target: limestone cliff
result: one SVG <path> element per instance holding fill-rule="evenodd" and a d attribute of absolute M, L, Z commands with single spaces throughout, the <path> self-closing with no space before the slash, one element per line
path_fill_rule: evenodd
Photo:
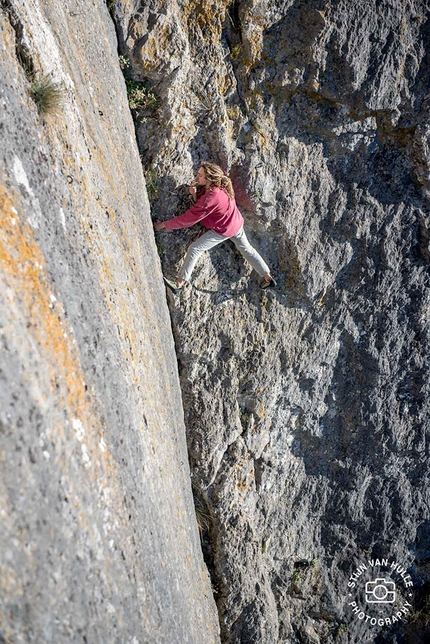
<path fill-rule="evenodd" d="M 219 626 L 210 583 L 202 556 L 192 497 L 176 358 L 147 197 L 123 75 L 119 67 L 115 29 L 103 0 L 3 0 L 1 4 L 0 139 L 0 297 L 0 396 L 1 527 L 0 546 L 0 642 L 118 644 L 219 642 Z M 45 110 L 49 95 L 52 108 Z"/>
<path fill-rule="evenodd" d="M 275 292 L 261 293 L 256 278 L 228 242 L 202 259 L 187 290 L 169 299 L 179 365 L 192 472 L 199 497 L 211 519 L 205 535 L 205 552 L 214 580 L 224 643 L 420 642 L 427 636 L 430 542 L 428 469 L 429 391 L 429 150 L 430 26 L 428 2 L 421 0 L 284 0 L 116 1 L 113 10 L 121 53 L 132 78 L 145 82 L 158 99 L 158 107 L 148 106 L 136 113 L 137 135 L 145 169 L 153 185 L 153 213 L 165 220 L 188 206 L 186 188 L 202 158 L 213 159 L 231 173 L 250 237 L 272 267 L 279 286 Z M 354 614 L 348 581 L 361 564 L 378 558 L 399 562 L 413 581 L 413 592 L 397 581 L 396 611 L 411 604 L 407 619 L 379 622 L 369 603 L 370 621 Z M 165 271 L 174 272 L 198 229 L 157 235 Z"/>

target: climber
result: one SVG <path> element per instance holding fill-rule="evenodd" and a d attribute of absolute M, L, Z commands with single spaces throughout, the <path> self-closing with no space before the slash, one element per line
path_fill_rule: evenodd
<path fill-rule="evenodd" d="M 179 271 L 179 275 L 174 281 L 164 278 L 168 287 L 175 292 L 180 291 L 189 280 L 198 259 L 203 252 L 223 242 L 227 239 L 231 239 L 240 252 L 262 278 L 260 285 L 263 289 L 277 285 L 270 273 L 270 269 L 256 250 L 252 247 L 247 238 L 243 226 L 244 220 L 236 204 L 231 180 L 224 173 L 218 165 L 210 162 L 203 162 L 196 175 L 197 186 L 193 184 L 188 188 L 195 204 L 182 215 L 175 217 L 164 222 L 154 221 L 154 230 L 159 231 L 164 229 L 171 230 L 189 227 L 196 223 L 201 221 L 209 230 L 189 246 L 184 263 Z"/>

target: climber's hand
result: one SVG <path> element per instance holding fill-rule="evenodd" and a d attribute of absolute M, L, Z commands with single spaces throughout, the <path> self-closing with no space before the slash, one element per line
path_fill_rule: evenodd
<path fill-rule="evenodd" d="M 189 188 L 189 192 L 195 202 L 197 194 L 197 189 L 195 185 L 196 184 L 191 184 Z"/>
<path fill-rule="evenodd" d="M 159 231 L 163 229 L 165 229 L 165 223 L 157 220 L 156 219 L 153 223 L 155 232 L 156 231 Z"/>

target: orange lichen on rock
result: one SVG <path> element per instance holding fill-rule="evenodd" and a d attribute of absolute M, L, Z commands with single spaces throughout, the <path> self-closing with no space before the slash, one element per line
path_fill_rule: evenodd
<path fill-rule="evenodd" d="M 242 32 L 243 44 L 243 50 L 241 56 L 241 61 L 248 72 L 256 63 L 261 57 L 263 49 L 263 33 L 267 23 L 267 17 L 262 9 L 254 6 L 247 9 L 242 21 L 243 28 Z"/>
<path fill-rule="evenodd" d="M 205 38 L 214 45 L 218 45 L 225 17 L 227 7 L 231 4 L 231 0 L 225 0 L 222 2 L 214 3 L 210 0 L 192 0 L 186 4 L 183 10 L 183 15 L 189 31 L 193 23 L 199 26 Z"/>
<path fill-rule="evenodd" d="M 85 379 L 72 331 L 69 329 L 62 304 L 55 297 L 50 281 L 44 256 L 34 237 L 34 230 L 19 212 L 19 197 L 13 198 L 6 193 L 4 186 L 0 185 L 0 209 L 2 213 L 0 224 L 0 267 L 9 304 L 10 323 L 1 330 L 7 335 L 12 346 L 27 360 L 29 352 L 36 353 L 40 368 L 31 373 L 28 382 L 29 388 L 37 394 L 39 404 L 44 408 L 50 399 L 54 400 L 57 408 L 65 411 L 72 424 L 80 422 L 91 431 L 85 431 L 85 444 L 83 438 L 77 439 L 88 446 L 86 464 L 95 459 L 88 457 L 95 454 L 104 461 L 109 458 L 107 451 L 99 449 L 99 442 L 103 437 L 103 430 L 88 400 Z M 60 421 L 57 425 L 58 436 L 64 438 L 64 429 Z"/>
<path fill-rule="evenodd" d="M 83 385 L 83 376 L 76 364 L 74 350 L 71 346 L 63 320 L 64 313 L 61 304 L 57 302 L 53 305 L 50 287 L 43 254 L 33 238 L 33 231 L 30 225 L 21 221 L 10 199 L 0 186 L 0 205 L 3 215 L 1 222 L 0 251 L 0 261 L 6 280 L 7 286 L 11 288 L 26 320 L 28 330 L 47 359 L 48 364 L 55 360 L 55 369 L 52 368 L 51 391 L 56 389 L 56 380 L 60 379 L 67 385 L 68 401 L 75 412 L 80 412 L 83 404 L 81 392 Z"/>

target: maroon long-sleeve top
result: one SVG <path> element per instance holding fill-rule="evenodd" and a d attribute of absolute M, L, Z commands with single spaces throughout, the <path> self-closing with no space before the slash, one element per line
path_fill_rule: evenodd
<path fill-rule="evenodd" d="M 235 200 L 230 198 L 224 189 L 214 186 L 199 197 L 196 203 L 182 215 L 173 218 L 164 222 L 167 230 L 189 227 L 200 221 L 205 227 L 226 237 L 230 237 L 236 234 L 243 224 L 244 220 L 236 204 Z"/>

